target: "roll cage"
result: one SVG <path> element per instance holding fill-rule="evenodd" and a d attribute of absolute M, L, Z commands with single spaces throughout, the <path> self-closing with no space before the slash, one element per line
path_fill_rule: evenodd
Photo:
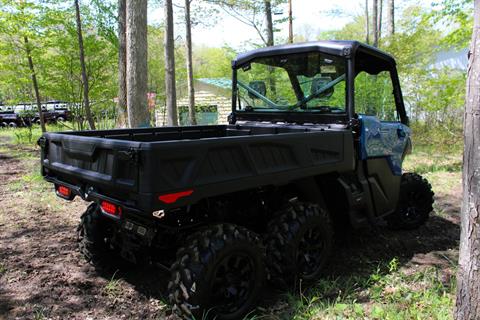
<path fill-rule="evenodd" d="M 395 61 L 391 55 L 371 46 L 355 41 L 319 41 L 313 42 L 277 46 L 262 48 L 238 55 L 232 62 L 232 114 L 229 120 L 231 124 L 237 121 L 260 121 L 306 123 L 329 123 L 350 124 L 352 120 L 358 118 L 355 109 L 355 77 L 363 71 L 374 75 L 384 71 L 389 72 L 392 82 L 397 114 L 401 123 L 407 125 L 409 121 L 406 113 Z M 307 112 L 294 112 L 287 110 L 283 111 L 269 112 L 246 110 L 237 110 L 238 90 L 241 85 L 238 80 L 237 73 L 239 69 L 260 58 L 296 54 L 309 52 L 319 52 L 340 57 L 346 60 L 346 108 L 344 113 L 336 114 L 322 114 Z"/>

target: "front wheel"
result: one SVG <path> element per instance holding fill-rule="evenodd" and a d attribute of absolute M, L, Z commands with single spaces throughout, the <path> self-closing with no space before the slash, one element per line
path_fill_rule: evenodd
<path fill-rule="evenodd" d="M 172 266 L 172 278 L 168 285 L 170 301 L 176 314 L 187 319 L 209 319 L 228 320 L 241 319 L 252 309 L 260 294 L 265 278 L 264 253 L 260 239 L 253 233 L 243 227 L 227 224 L 221 224 L 198 232 L 187 239 L 187 247 L 178 249 L 177 260 Z"/>
<path fill-rule="evenodd" d="M 425 224 L 429 217 L 429 213 L 433 211 L 434 193 L 430 184 L 426 179 L 419 175 L 414 173 L 406 173 L 402 175 L 399 200 L 396 212 L 387 217 L 388 226 L 392 229 L 397 229 L 410 230 L 415 229 Z"/>

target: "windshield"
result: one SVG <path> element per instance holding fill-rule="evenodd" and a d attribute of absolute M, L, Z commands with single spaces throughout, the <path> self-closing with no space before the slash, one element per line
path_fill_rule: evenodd
<path fill-rule="evenodd" d="M 237 110 L 244 111 L 283 111 L 333 113 L 345 113 L 346 91 L 345 59 L 317 52 L 283 55 L 256 59 L 240 68 L 237 72 Z"/>

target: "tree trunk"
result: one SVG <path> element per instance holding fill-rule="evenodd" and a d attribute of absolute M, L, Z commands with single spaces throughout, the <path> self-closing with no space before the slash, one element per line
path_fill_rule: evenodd
<path fill-rule="evenodd" d="M 76 19 L 78 40 L 79 48 L 79 54 L 81 67 L 83 90 L 84 100 L 85 112 L 87 120 L 89 124 L 91 130 L 95 130 L 95 124 L 91 113 L 89 99 L 89 86 L 87 73 L 86 69 L 84 51 L 83 42 L 83 38 L 80 13 L 79 2 L 78 0 L 74 0 L 75 9 L 76 13 Z"/>
<path fill-rule="evenodd" d="M 264 0 L 264 6 L 266 22 L 266 36 L 267 41 L 266 46 L 274 46 L 274 33 L 273 26 L 272 11 L 271 0 Z M 268 77 L 268 81 L 271 93 L 272 98 L 276 98 L 276 82 L 274 76 L 274 68 L 270 66 L 267 67 L 269 73 Z"/>
<path fill-rule="evenodd" d="M 474 0 L 474 23 L 472 39 L 469 55 L 469 63 L 466 88 L 466 101 L 464 119 L 464 145 L 463 168 L 463 197 L 461 217 L 461 231 L 459 261 L 457 280 L 457 294 L 455 316 L 455 320 L 469 320 L 480 319 L 480 152 L 477 152 L 480 148 L 480 58 L 480 0 Z"/>
<path fill-rule="evenodd" d="M 190 125 L 196 125 L 195 104 L 195 96 L 193 75 L 192 52 L 192 46 L 191 23 L 190 10 L 191 0 L 185 0 L 185 15 L 186 37 L 186 43 L 185 41 L 186 49 L 186 56 L 187 74 L 189 106 L 189 115 Z"/>
<path fill-rule="evenodd" d="M 41 102 L 38 85 L 34 66 L 33 61 L 31 54 L 31 51 L 27 36 L 24 36 L 25 49 L 26 51 L 31 77 L 36 99 L 37 109 L 39 113 L 40 124 L 42 132 L 46 132 L 46 128 L 45 124 L 44 117 L 41 106 Z"/>
<path fill-rule="evenodd" d="M 395 32 L 394 13 L 394 0 L 387 0 L 387 37 L 389 37 L 393 36 Z"/>
<path fill-rule="evenodd" d="M 119 41 L 118 56 L 118 86 L 119 84 L 118 91 L 117 114 L 117 127 L 123 128 L 127 126 L 127 99 L 126 76 L 126 0 L 118 0 L 118 37 Z"/>
<path fill-rule="evenodd" d="M 377 41 L 380 41 L 382 33 L 382 22 L 383 4 L 383 0 L 378 0 L 379 2 L 378 18 L 377 27 Z"/>
<path fill-rule="evenodd" d="M 289 11 L 288 15 L 289 29 L 289 43 L 293 43 L 293 21 L 292 4 L 292 0 L 289 0 Z"/>
<path fill-rule="evenodd" d="M 126 77 L 127 101 L 128 123 L 131 128 L 140 127 L 150 127 L 150 113 L 148 109 L 147 98 L 147 83 L 148 79 L 147 56 L 147 0 L 126 0 L 126 52 L 127 62 Z"/>
<path fill-rule="evenodd" d="M 373 39 L 373 45 L 374 47 L 378 47 L 378 27 L 377 23 L 378 17 L 378 0 L 373 0 L 372 7 L 372 15 Z"/>
<path fill-rule="evenodd" d="M 366 42 L 368 45 L 370 41 L 369 37 L 370 33 L 369 26 L 369 4 L 368 0 L 365 0 L 365 30 Z"/>
<path fill-rule="evenodd" d="M 173 16 L 172 0 L 165 0 L 165 7 L 164 11 L 165 15 L 165 37 L 164 35 L 165 43 L 165 82 L 166 98 L 167 120 L 167 124 L 170 126 L 178 126 L 178 120 L 176 100 L 175 71 L 174 43 Z"/>
<path fill-rule="evenodd" d="M 267 39 L 267 46 L 273 46 L 274 44 L 274 39 L 273 22 L 272 15 L 271 0 L 264 0 L 265 10 L 266 25 Z"/>

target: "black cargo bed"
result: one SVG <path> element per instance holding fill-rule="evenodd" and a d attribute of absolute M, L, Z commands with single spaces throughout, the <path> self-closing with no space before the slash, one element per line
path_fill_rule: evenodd
<path fill-rule="evenodd" d="M 75 132 L 49 133 L 44 134 L 42 158 L 42 171 L 47 179 L 58 184 L 65 184 L 75 187 L 75 193 L 87 198 L 98 195 L 102 195 L 149 213 L 154 210 L 187 205 L 208 197 L 267 185 L 284 184 L 300 178 L 331 172 L 350 171 L 354 169 L 353 141 L 352 132 L 345 128 L 331 129 L 326 127 L 264 124 L 251 125 L 176 127 Z M 171 204 L 160 201 L 159 196 L 187 190 L 193 192 Z"/>

